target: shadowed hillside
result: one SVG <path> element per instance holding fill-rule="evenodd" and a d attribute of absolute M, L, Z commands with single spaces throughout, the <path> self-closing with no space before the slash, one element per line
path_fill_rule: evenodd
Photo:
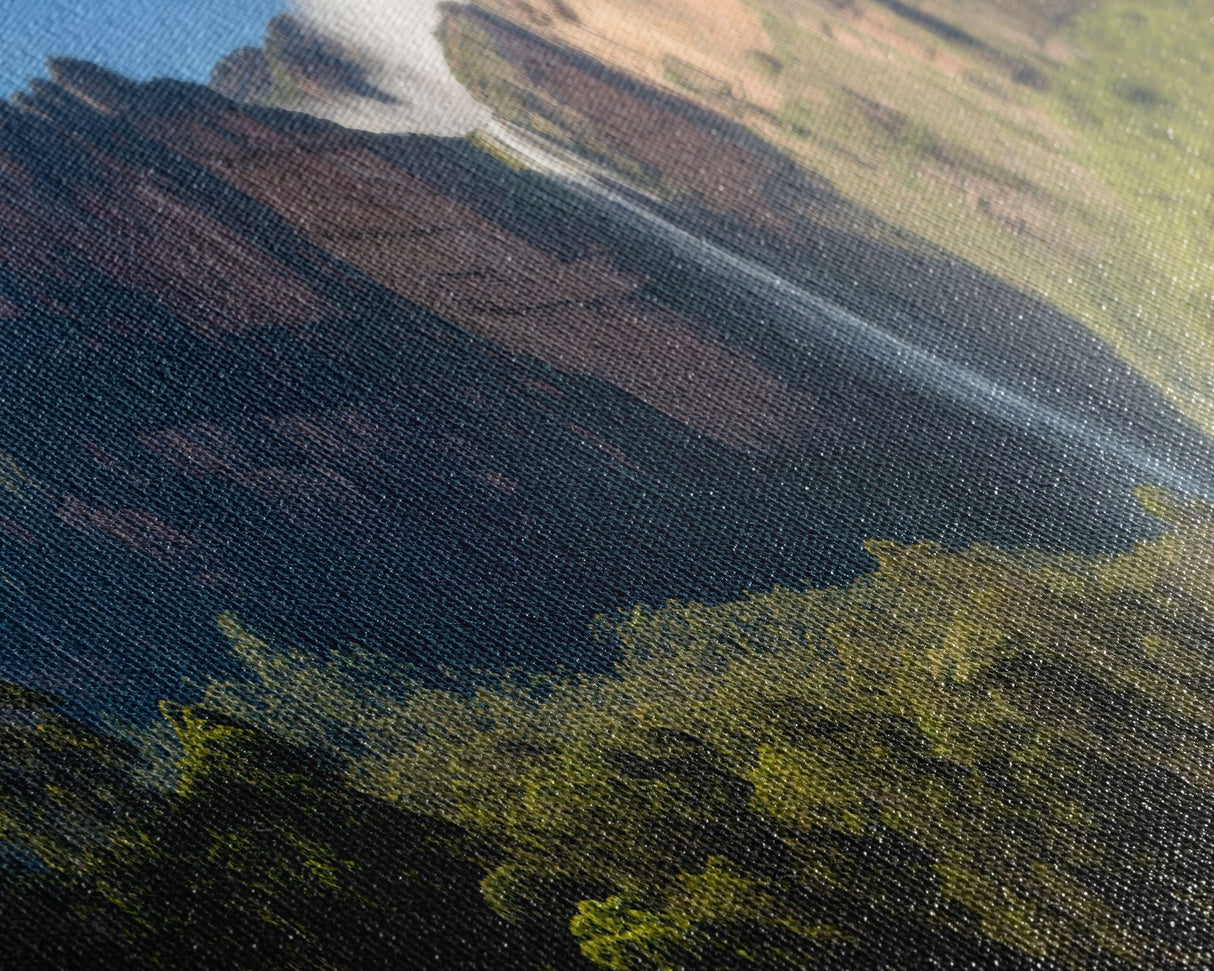
<path fill-rule="evenodd" d="M 224 663 L 219 642 L 179 651 L 173 631 L 232 606 L 289 631 L 330 631 L 424 664 L 605 664 L 582 631 L 592 612 L 672 596 L 724 599 L 755 585 L 848 578 L 866 564 L 859 541 L 868 535 L 1094 547 L 1116 544 L 1144 528 L 1121 471 L 965 409 L 891 373 L 855 367 L 791 341 L 779 307 L 686 258 L 609 206 L 598 210 L 545 177 L 515 170 L 465 142 L 357 133 L 287 112 L 242 107 L 206 89 L 164 81 L 138 85 L 78 62 L 56 62 L 53 75 L 3 109 L 0 292 L 6 323 L 0 511 L 4 599 L 18 636 L 9 662 L 27 678 L 81 698 L 135 697 Z M 1114 382 L 1097 348 L 1088 363 L 1033 363 L 1070 389 L 1082 407 L 1147 439 L 1158 426 L 1184 458 L 1184 429 L 1128 371 Z M 1075 326 L 988 279 L 994 306 L 1082 338 Z M 820 237 L 876 270 L 891 252 L 834 228 Z M 695 132 L 709 117 L 636 88 L 632 96 L 670 111 L 672 129 Z M 918 281 L 974 270 L 920 256 Z M 1121 392 L 1117 411 L 1106 405 L 1100 374 Z M 956 421 L 981 432 L 954 438 Z"/>

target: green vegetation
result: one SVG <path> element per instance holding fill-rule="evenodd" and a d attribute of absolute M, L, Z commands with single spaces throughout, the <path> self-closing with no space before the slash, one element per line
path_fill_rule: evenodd
<path fill-rule="evenodd" d="M 269 67 L 272 80 L 269 90 L 264 97 L 264 103 L 270 107 L 289 109 L 296 109 L 307 100 L 307 95 L 299 85 L 292 73 L 277 62 L 269 61 Z"/>
<path fill-rule="evenodd" d="M 1110 0 L 1084 11 L 1070 32 L 1076 61 L 1060 74 L 1056 95 L 1059 115 L 1071 121 L 1078 160 L 1103 178 L 1129 231 L 1118 238 L 1115 224 L 1109 224 L 1111 254 L 1091 270 L 1081 283 L 1111 293 L 1104 331 L 1119 351 L 1170 395 L 1177 406 L 1209 432 L 1214 430 L 1214 336 L 1210 322 L 1214 307 L 1214 221 L 1209 184 L 1214 175 L 1214 125 L 1207 94 L 1214 67 L 1214 23 L 1201 5 L 1174 0 L 1143 3 L 1130 0 Z"/>
<path fill-rule="evenodd" d="M 845 195 L 896 225 L 1054 303 L 1105 339 L 1207 433 L 1214 432 L 1214 218 L 1209 185 L 1214 173 L 1214 129 L 1206 96 L 1214 66 L 1214 24 L 1203 6 L 1183 0 L 1112 0 L 1079 4 L 1066 0 L 1007 3 L 925 0 L 912 6 L 890 2 L 895 34 L 873 32 L 851 17 L 864 6 L 856 4 L 814 15 L 782 0 L 757 0 L 782 70 L 772 81 L 786 97 L 785 132 L 764 132 L 808 167 L 831 178 Z"/>
<path fill-rule="evenodd" d="M 559 145 L 613 171 L 625 181 L 662 193 L 678 190 L 662 184 L 660 175 L 620 150 L 602 126 L 565 104 L 528 78 L 525 70 L 509 60 L 507 52 L 500 49 L 491 35 L 471 17 L 449 16 L 442 21 L 437 35 L 453 74 L 473 96 L 491 109 L 498 118 L 547 138 Z M 477 133 L 474 138 L 482 144 L 490 140 Z"/>
<path fill-rule="evenodd" d="M 68 717 L 47 697 L 8 686 L 1 701 L 0 762 L 5 772 L 0 830 L 10 851 L 0 865 L 0 922 L 11 967 L 64 969 L 101 967 L 267 969 L 398 968 L 401 954 L 409 953 L 412 967 L 469 967 L 486 952 L 502 956 L 495 966 L 516 967 L 521 937 L 481 900 L 478 883 L 484 867 L 472 861 L 465 834 L 434 819 L 413 815 L 351 790 L 318 756 L 205 708 L 164 706 L 177 740 L 172 787 L 166 790 L 144 785 L 133 751 Z"/>
<path fill-rule="evenodd" d="M 671 603 L 600 619 L 598 629 L 623 649 L 613 676 L 570 678 L 505 677 L 457 690 L 422 686 L 373 656 L 320 658 L 274 649 L 227 614 L 219 622 L 250 671 L 249 681 L 211 686 L 200 706 L 163 706 L 174 737 L 164 786 L 130 748 L 69 719 L 48 696 L 9 687 L 2 700 L 3 834 L 12 850 L 3 868 L 6 934 L 34 951 L 48 934 L 14 898 L 54 901 L 46 912 L 81 929 L 61 938 L 125 954 L 131 966 L 188 967 L 192 953 L 228 968 L 364 968 L 389 966 L 403 952 L 434 955 L 433 965 L 637 969 L 921 966 L 932 955 L 968 966 L 1027 967 L 1037 959 L 1068 969 L 1210 966 L 1214 923 L 1204 834 L 1214 825 L 1214 508 L 1144 489 L 1143 504 L 1169 526 L 1162 536 L 1117 556 L 1079 556 L 871 543 L 879 569 L 845 589 L 771 591 L 719 606 Z"/>
<path fill-rule="evenodd" d="M 524 124 L 531 119 L 522 95 L 526 88 L 526 83 L 520 72 L 496 51 L 492 38 L 482 27 L 468 19 L 447 17 L 441 22 L 438 36 L 448 62 L 457 78 L 471 94 L 494 111 L 499 117 Z"/>
<path fill-rule="evenodd" d="M 727 104 L 735 99 L 730 84 L 725 80 L 703 71 L 672 55 L 668 55 L 663 58 L 663 72 L 666 79 L 676 85 L 710 100 L 720 101 Z"/>
<path fill-rule="evenodd" d="M 858 0 L 846 3 L 751 0 L 770 37 L 770 51 L 753 51 L 709 70 L 667 56 L 654 68 L 683 94 L 745 125 L 878 218 L 860 231 L 953 253 L 1023 290 L 1043 297 L 1099 335 L 1207 433 L 1214 433 L 1214 196 L 1214 130 L 1205 96 L 1214 72 L 1214 25 L 1203 5 L 1186 0 L 1015 0 Z M 632 160 L 608 134 L 603 120 L 578 116 L 561 105 L 473 20 L 452 15 L 443 23 L 447 55 L 458 77 L 500 116 L 555 139 L 647 190 L 662 193 L 664 173 Z"/>
<path fill-rule="evenodd" d="M 783 70 L 783 64 L 775 57 L 764 52 L 751 50 L 747 52 L 747 63 L 753 67 L 765 78 L 770 81 L 775 81 Z"/>

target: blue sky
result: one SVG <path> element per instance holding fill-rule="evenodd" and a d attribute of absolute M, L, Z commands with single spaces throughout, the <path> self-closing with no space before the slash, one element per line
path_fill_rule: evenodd
<path fill-rule="evenodd" d="M 30 77 L 45 77 L 44 60 L 51 55 L 70 56 L 94 61 L 138 79 L 162 76 L 204 81 L 220 56 L 240 45 L 260 42 L 266 20 L 286 8 L 285 0 L 0 0 L 0 98 L 24 87 Z"/>

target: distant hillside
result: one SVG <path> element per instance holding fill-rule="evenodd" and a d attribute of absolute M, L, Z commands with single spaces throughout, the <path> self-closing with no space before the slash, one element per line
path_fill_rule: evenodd
<path fill-rule="evenodd" d="M 1214 62 L 1214 28 L 1194 6 L 1110 0 L 1084 5 L 1071 0 L 755 0 L 665 0 L 480 0 L 475 5 L 449 7 L 440 33 L 456 75 L 500 117 L 613 170 L 617 179 L 672 202 L 704 202 L 693 163 L 656 172 L 621 146 L 651 138 L 650 121 L 586 101 L 534 56 L 534 45 L 503 42 L 500 29 L 486 27 L 485 14 L 701 107 L 747 131 L 795 162 L 799 174 L 780 177 L 787 206 L 821 208 L 823 185 L 832 187 L 837 221 L 913 252 L 935 246 L 1055 305 L 1109 344 L 1208 434 L 1214 431 L 1214 346 L 1209 323 L 1214 307 L 1214 223 L 1203 187 L 1214 174 L 1214 128 L 1201 95 Z M 290 18 L 277 18 L 262 49 L 237 51 L 217 67 L 212 86 L 251 103 L 304 109 L 365 90 L 355 57 Z M 733 170 L 710 203 L 753 225 L 764 217 L 741 213 L 766 176 Z"/>
<path fill-rule="evenodd" d="M 676 223 L 865 315 L 882 314 L 882 326 L 942 356 L 992 374 L 1008 367 L 1065 404 L 1099 412 L 1122 407 L 1127 361 L 1165 390 L 1187 416 L 1199 417 L 1164 378 L 1139 360 L 1148 335 L 1115 331 L 1110 314 L 1095 323 L 1082 313 L 1091 294 L 1069 284 L 1058 300 L 1051 289 L 1057 276 L 1125 241 L 1125 233 L 1097 236 L 1095 219 L 1118 216 L 1096 178 L 1048 146 L 1067 136 L 1058 121 L 1029 102 L 1049 96 L 1059 64 L 1071 57 L 1060 33 L 1071 22 L 1068 2 L 1011 5 L 950 3 L 913 8 L 901 3 L 800 4 L 787 8 L 798 24 L 818 10 L 817 33 L 775 28 L 779 18 L 732 0 L 717 0 L 707 9 L 614 0 L 593 8 L 574 0 L 544 6 L 494 3 L 448 7 L 438 34 L 455 75 L 497 118 L 592 166 Z M 218 66 L 210 86 L 250 103 L 315 110 L 320 101 L 372 96 L 354 53 L 289 16 L 272 20 L 261 54 L 242 48 Z M 1081 177 L 1076 191 L 1095 193 L 1091 207 L 1075 209 L 1060 184 Z M 1089 333 L 1044 306 L 1043 297 L 1089 326 Z M 920 65 L 906 77 L 889 52 Z M 905 312 L 890 318 L 885 308 L 892 298 Z M 1126 430 L 1149 443 L 1158 431 Z M 987 121 L 1001 112 L 1007 122 L 992 130 Z"/>
<path fill-rule="evenodd" d="M 1214 224 L 1206 188 L 1214 175 L 1214 119 L 1205 94 L 1214 64 L 1214 26 L 1200 5 L 1120 0 L 1080 3 L 1069 0 L 664 0 L 483 0 L 449 12 L 443 34 L 456 72 L 501 116 L 565 142 L 581 123 L 564 104 L 564 123 L 542 106 L 560 104 L 559 82 L 477 34 L 477 10 L 492 12 L 532 33 L 728 117 L 797 162 L 804 172 L 906 236 L 931 243 L 1059 307 L 1106 341 L 1208 433 L 1214 432 Z M 631 174 L 647 190 L 677 196 L 688 188 L 674 180 L 657 186 L 643 166 Z M 743 197 L 755 184 L 735 174 L 723 192 Z M 629 116 L 611 116 L 616 127 L 631 125 Z M 605 153 L 579 136 L 599 159 Z"/>
<path fill-rule="evenodd" d="M 585 636 L 589 616 L 625 604 L 679 597 L 721 600 L 775 584 L 837 582 L 865 569 L 864 536 L 1101 549 L 1147 528 L 1121 474 L 903 382 L 897 374 L 829 360 L 801 343 L 763 293 L 740 292 L 718 264 L 689 262 L 664 236 L 462 139 L 366 134 L 292 112 L 241 105 L 206 88 L 164 80 L 139 85 L 86 63 L 53 61 L 51 79 L 0 107 L 0 340 L 6 360 L 0 404 L 0 593 L 14 633 L 0 671 L 88 703 L 125 704 L 227 664 L 218 640 L 181 641 L 233 606 L 273 629 L 336 632 L 370 648 L 431 664 L 603 665 L 605 648 Z M 900 248 L 893 232 L 742 129 L 715 143 L 721 117 L 478 14 L 498 43 L 545 54 L 551 83 L 649 122 L 654 138 L 619 142 L 656 173 L 682 172 L 691 191 L 668 215 L 750 252 L 814 263 L 837 299 L 873 311 L 924 344 L 1040 388 L 1039 398 L 1144 443 L 1167 442 L 1177 463 L 1211 465 L 1208 454 L 1152 390 L 1074 322 L 991 276 L 924 245 Z M 710 179 L 764 172 L 762 194 L 714 202 Z"/>

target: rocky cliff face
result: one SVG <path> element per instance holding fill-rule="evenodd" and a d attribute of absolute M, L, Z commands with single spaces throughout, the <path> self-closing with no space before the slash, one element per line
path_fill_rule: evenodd
<path fill-rule="evenodd" d="M 6 367 L 0 379 L 0 539 L 6 616 L 14 619 L 11 668 L 71 695 L 152 696 L 181 674 L 219 666 L 206 617 L 230 607 L 324 638 L 350 638 L 432 662 L 556 657 L 557 646 L 581 641 L 590 612 L 708 583 L 732 588 L 759 560 L 726 562 L 747 522 L 725 528 L 699 562 L 682 564 L 677 537 L 698 529 L 704 503 L 680 498 L 694 469 L 787 450 L 814 433 L 813 403 L 751 354 L 716 336 L 710 328 L 644 295 L 645 277 L 622 268 L 590 227 L 562 215 L 538 184 L 459 142 L 369 136 L 296 115 L 244 108 L 204 88 L 168 82 L 137 85 L 84 63 L 56 62 L 52 78 L 0 110 L 0 311 Z"/>
<path fill-rule="evenodd" d="M 740 448 L 764 448 L 797 440 L 809 404 L 752 361 L 698 331 L 688 320 L 639 298 L 645 279 L 617 269 L 601 255 L 555 253 L 535 239 L 524 239 L 425 179 L 370 138 L 332 126 L 251 113 L 199 90 L 170 84 L 144 93 L 81 65 L 58 65 L 55 86 L 25 100 L 25 109 L 52 118 L 73 98 L 145 138 L 149 144 L 268 209 L 300 236 L 388 289 L 476 336 L 564 371 L 598 377 L 704 434 Z M 241 330 L 265 321 L 307 323 L 334 310 L 300 275 L 250 244 L 170 189 L 103 157 L 88 167 L 105 174 L 106 189 L 81 196 L 82 207 L 108 236 L 119 226 L 119 247 L 89 240 L 85 227 L 60 219 L 57 234 L 64 246 L 77 237 L 90 252 L 107 251 L 115 281 L 157 294 L 200 331 Z M 212 248 L 193 274 L 180 262 L 206 244 Z"/>
<path fill-rule="evenodd" d="M 1130 502 L 1013 431 L 998 432 L 1018 462 L 1005 462 L 983 437 L 949 440 L 950 405 L 813 358 L 715 274 L 541 176 L 519 171 L 464 141 L 357 133 L 298 114 L 241 104 L 205 88 L 165 81 L 138 85 L 84 63 L 54 62 L 52 77 L 0 109 L 0 584 L 8 625 L 7 672 L 89 702 L 156 698 L 181 677 L 216 672 L 226 663 L 210 618 L 228 609 L 324 648 L 359 643 L 427 664 L 606 664 L 610 651 L 584 634 L 592 613 L 667 597 L 725 599 L 751 587 L 845 578 L 864 568 L 858 540 L 870 535 L 1092 545 L 1121 530 Z M 720 135 L 718 118 L 482 17 L 496 44 L 547 57 L 534 74 L 649 166 L 675 168 L 690 191 L 664 213 L 750 252 L 816 253 L 828 288 L 862 278 L 867 291 L 948 306 L 951 280 L 987 286 L 986 313 L 1026 313 L 1038 329 L 1074 327 L 1039 305 L 953 262 L 881 244 L 838 223 L 847 206 L 751 140 Z M 1173 421 L 1132 377 L 1111 379 L 1099 347 L 1059 366 L 1027 353 L 1023 367 L 1106 376 L 1072 384 L 1095 410 L 1116 390 L 1131 424 Z"/>

